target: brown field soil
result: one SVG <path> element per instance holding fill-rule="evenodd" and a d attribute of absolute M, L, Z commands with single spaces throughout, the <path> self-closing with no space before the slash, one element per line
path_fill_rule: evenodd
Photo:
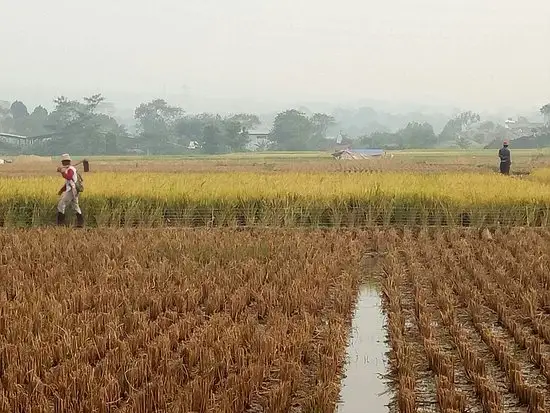
<path fill-rule="evenodd" d="M 361 258 L 372 234 L 364 232 L 196 230 L 34 230 L 0 231 L 0 411 L 11 412 L 292 412 L 333 412 L 337 401 L 352 313 L 361 278 Z"/>
<path fill-rule="evenodd" d="M 402 171 L 423 173 L 444 172 L 495 172 L 499 169 L 497 163 L 493 158 L 470 156 L 447 156 L 424 158 L 404 155 L 400 155 L 393 158 L 362 160 L 336 160 L 329 158 L 312 158 L 298 159 L 286 158 L 218 159 L 173 159 L 168 157 L 164 158 L 144 159 L 126 157 L 115 159 L 90 159 L 91 172 L 170 172 L 174 173 L 209 172 L 250 172 L 265 173 L 288 172 L 361 172 L 369 171 L 378 172 L 393 172 Z M 16 160 L 11 164 L 0 165 L 0 176 L 31 176 L 54 175 L 58 162 L 54 159 L 36 157 L 40 161 L 33 161 L 34 157 L 22 157 L 26 162 Z M 530 155 L 515 158 L 511 173 L 523 175 L 528 173 L 536 167 L 542 167 L 549 164 L 545 158 L 538 159 Z"/>
<path fill-rule="evenodd" d="M 380 265 L 383 272 L 381 279 L 384 310 L 388 319 L 387 329 L 390 348 L 389 360 L 391 368 L 388 378 L 395 392 L 392 411 L 408 412 L 425 411 L 456 412 L 544 412 L 550 409 L 550 274 L 550 232 L 545 230 L 527 230 L 522 228 L 491 234 L 486 232 L 453 230 L 443 231 L 424 230 L 399 232 L 390 230 L 379 234 L 378 250 L 385 254 Z"/>

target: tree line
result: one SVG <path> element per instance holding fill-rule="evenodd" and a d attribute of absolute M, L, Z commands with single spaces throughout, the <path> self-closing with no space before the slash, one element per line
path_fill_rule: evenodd
<path fill-rule="evenodd" d="M 0 132 L 36 138 L 26 145 L 20 145 L 6 138 L 0 141 L 0 151 L 10 153 L 28 153 L 48 155 L 66 152 L 91 155 L 119 154 L 135 152 L 153 154 L 180 154 L 192 151 L 208 154 L 218 154 L 258 149 L 263 150 L 294 151 L 331 149 L 336 145 L 355 145 L 365 148 L 399 149 L 440 147 L 445 144 L 466 148 L 473 143 L 483 144 L 503 136 L 507 132 L 503 126 L 490 121 L 481 122 L 480 114 L 469 111 L 458 114 L 447 121 L 440 133 L 436 134 L 432 125 L 428 122 L 410 121 L 405 127 L 393 132 L 382 126 L 376 126 L 368 133 L 352 137 L 345 133 L 333 115 L 324 113 L 307 113 L 303 110 L 291 109 L 277 113 L 267 136 L 253 142 L 251 132 L 262 124 L 256 114 L 244 113 L 225 115 L 207 113 L 189 114 L 179 107 L 169 105 L 164 99 L 156 99 L 139 105 L 134 112 L 136 131 L 132 133 L 109 114 L 107 102 L 101 94 L 95 94 L 78 101 L 62 96 L 54 99 L 54 109 L 50 112 L 40 105 L 30 112 L 23 102 L 15 101 L 8 107 L 0 107 Z M 550 103 L 539 110 L 550 121 Z M 373 111 L 363 110 L 365 116 L 371 116 Z"/>

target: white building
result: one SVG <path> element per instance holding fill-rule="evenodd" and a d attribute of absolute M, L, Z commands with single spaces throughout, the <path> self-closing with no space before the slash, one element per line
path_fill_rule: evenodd
<path fill-rule="evenodd" d="M 545 124 L 540 122 L 530 122 L 525 120 L 519 119 L 515 121 L 510 118 L 505 121 L 505 127 L 511 131 L 515 136 L 520 137 L 522 136 L 536 134 L 541 131 L 542 128 L 544 128 Z"/>
<path fill-rule="evenodd" d="M 254 130 L 248 132 L 249 137 L 249 141 L 246 146 L 247 150 L 254 151 L 260 150 L 266 147 L 270 142 L 269 136 L 269 132 L 267 131 Z"/>

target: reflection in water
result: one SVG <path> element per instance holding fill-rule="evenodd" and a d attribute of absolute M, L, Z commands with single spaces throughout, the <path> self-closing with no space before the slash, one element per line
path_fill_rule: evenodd
<path fill-rule="evenodd" d="M 361 291 L 353 321 L 352 330 L 352 336 L 347 351 L 348 364 L 347 364 L 340 394 L 341 401 L 337 409 L 337 413 L 384 413 L 389 411 L 387 406 L 390 402 L 390 394 L 383 394 L 388 389 L 379 375 L 386 374 L 385 355 L 387 348 L 385 341 L 384 324 L 385 318 L 381 310 L 379 292 L 371 285 L 366 285 Z"/>

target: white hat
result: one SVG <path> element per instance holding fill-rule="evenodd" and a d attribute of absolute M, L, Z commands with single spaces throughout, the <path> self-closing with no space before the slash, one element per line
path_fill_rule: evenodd
<path fill-rule="evenodd" d="M 70 161 L 72 160 L 69 154 L 66 153 L 61 155 L 61 161 Z"/>

